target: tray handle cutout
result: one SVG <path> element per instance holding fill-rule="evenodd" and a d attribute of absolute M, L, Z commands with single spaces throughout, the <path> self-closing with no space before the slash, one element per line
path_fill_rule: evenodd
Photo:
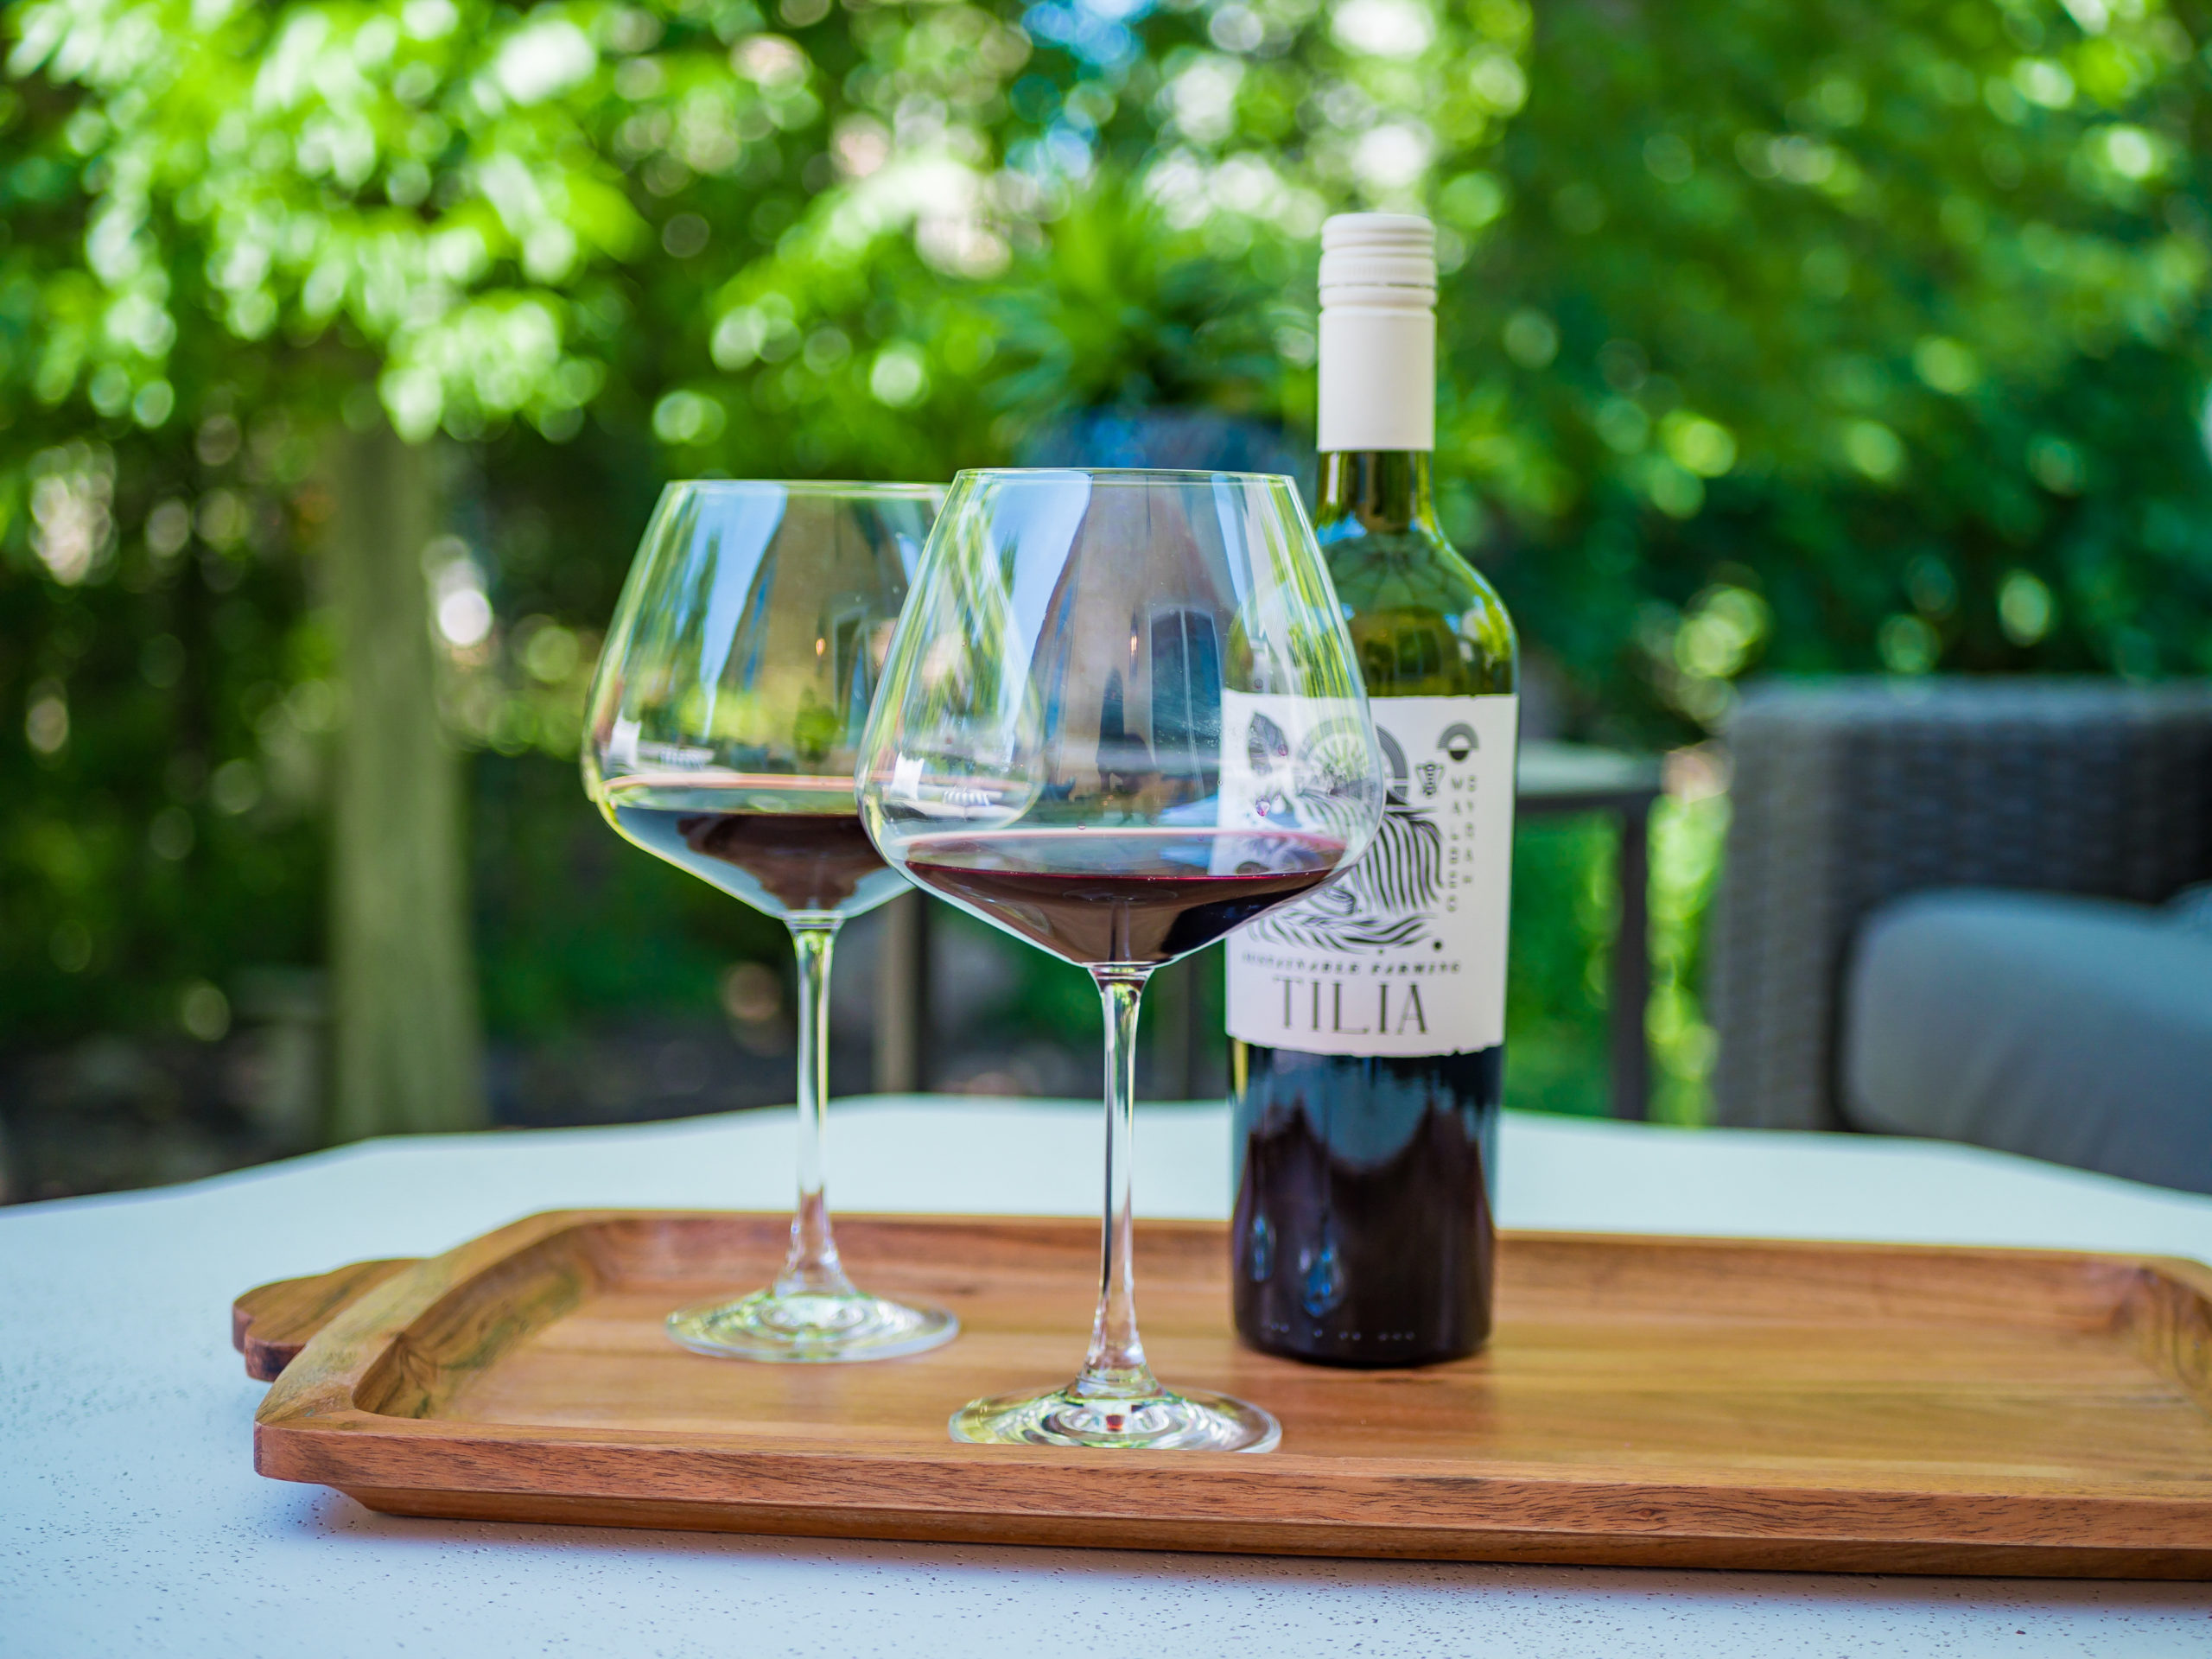
<path fill-rule="evenodd" d="M 251 1378 L 271 1382 L 311 1338 L 347 1305 L 417 1262 L 418 1258 L 387 1258 L 357 1262 L 319 1274 L 270 1282 L 242 1294 L 232 1308 L 232 1341 L 245 1358 L 245 1370 Z"/>

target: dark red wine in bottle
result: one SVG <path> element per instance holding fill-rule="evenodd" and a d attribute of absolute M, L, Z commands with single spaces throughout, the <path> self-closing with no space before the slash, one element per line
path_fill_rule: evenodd
<path fill-rule="evenodd" d="M 1384 824 L 1359 864 L 1334 887 L 1265 916 L 1227 941 L 1227 1001 L 1237 1174 L 1232 1236 L 1235 1320 L 1243 1339 L 1261 1350 L 1303 1360 L 1355 1366 L 1409 1366 L 1461 1357 L 1478 1349 L 1491 1331 L 1495 1239 L 1491 1205 L 1502 1080 L 1505 970 L 1517 717 L 1516 634 L 1500 599 L 1443 536 L 1433 505 L 1435 269 L 1433 226 L 1412 216 L 1357 213 L 1329 219 L 1322 232 L 1318 534 L 1350 623 L 1391 778 Z"/>

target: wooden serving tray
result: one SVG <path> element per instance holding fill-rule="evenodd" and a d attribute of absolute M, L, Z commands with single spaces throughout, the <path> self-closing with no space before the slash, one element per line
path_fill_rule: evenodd
<path fill-rule="evenodd" d="M 408 1515 L 864 1537 L 1360 1556 L 1890 1572 L 2164 1578 L 2212 1577 L 2212 1270 L 2180 1260 L 2055 1252 L 1537 1234 L 1506 1236 L 1496 1340 L 1482 1357 L 1429 1370 L 1362 1372 L 1302 1366 L 1243 1350 L 1229 1329 L 1225 1231 L 1219 1224 L 1148 1222 L 1138 1228 L 1138 1287 L 1148 1352 L 1164 1379 L 1249 1396 L 1282 1420 L 1282 1449 L 1267 1456 L 969 1446 L 948 1439 L 946 1416 L 970 1396 L 1065 1379 L 1078 1363 L 1095 1298 L 1098 1224 L 1070 1219 L 840 1218 L 842 1251 L 863 1284 L 953 1307 L 964 1328 L 953 1344 L 913 1358 L 849 1366 L 759 1365 L 690 1354 L 662 1333 L 670 1308 L 766 1282 L 782 1259 L 787 1218 L 746 1214 L 570 1211 L 537 1216 L 423 1262 L 365 1263 L 242 1298 L 236 1333 L 251 1363 L 283 1369 L 256 1419 L 256 1468 L 267 1476 L 335 1486 L 372 1509 Z"/>

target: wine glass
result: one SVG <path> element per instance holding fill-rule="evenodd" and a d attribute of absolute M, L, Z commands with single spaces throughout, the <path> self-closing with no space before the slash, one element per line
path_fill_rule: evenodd
<path fill-rule="evenodd" d="M 1257 474 L 1155 471 L 989 470 L 961 473 L 926 548 L 859 750 L 861 822 L 880 851 L 910 879 L 1005 931 L 1090 970 L 1103 1004 L 1107 1124 L 1102 1288 L 1087 1359 L 1071 1384 L 973 1401 L 951 1417 L 952 1437 L 971 1442 L 1264 1451 L 1280 1440 L 1280 1425 L 1262 1408 L 1226 1395 L 1163 1388 L 1147 1366 L 1135 1315 L 1130 1196 L 1135 1050 L 1140 999 L 1150 973 L 1328 881 L 1366 849 L 1382 811 L 1385 774 L 1350 636 L 1309 524 L 1288 480 Z"/>
<path fill-rule="evenodd" d="M 858 1361 L 919 1352 L 950 1339 L 958 1325 L 950 1313 L 874 1298 L 855 1289 L 839 1263 L 823 1178 L 832 944 L 842 922 L 895 896 L 906 884 L 876 854 L 856 818 L 853 779 L 857 742 L 914 564 L 944 495 L 935 485 L 718 481 L 675 483 L 664 492 L 630 571 L 589 696 L 582 766 L 587 791 L 622 837 L 787 924 L 798 962 L 798 1195 L 786 1263 L 771 1287 L 732 1300 L 677 1310 L 667 1321 L 673 1339 L 696 1351 L 769 1361 Z"/>

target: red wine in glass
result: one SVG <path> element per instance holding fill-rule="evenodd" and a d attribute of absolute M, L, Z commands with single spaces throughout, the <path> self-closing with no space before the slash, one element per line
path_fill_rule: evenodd
<path fill-rule="evenodd" d="M 830 791 L 797 787 L 800 780 L 739 777 L 724 781 L 624 779 L 607 790 L 608 810 L 614 826 L 626 839 L 772 915 L 846 915 L 868 910 L 905 885 L 875 850 L 851 806 L 850 789 Z M 765 803 L 799 809 L 778 811 L 758 810 Z"/>
<path fill-rule="evenodd" d="M 1079 966 L 1103 963 L 1161 964 L 1211 944 L 1233 927 L 1325 882 L 1344 858 L 1344 843 L 1320 835 L 1299 831 L 1160 828 L 1128 830 L 1024 830 L 925 835 L 907 842 L 907 874 L 923 886 L 987 912 L 1001 926 Z"/>

